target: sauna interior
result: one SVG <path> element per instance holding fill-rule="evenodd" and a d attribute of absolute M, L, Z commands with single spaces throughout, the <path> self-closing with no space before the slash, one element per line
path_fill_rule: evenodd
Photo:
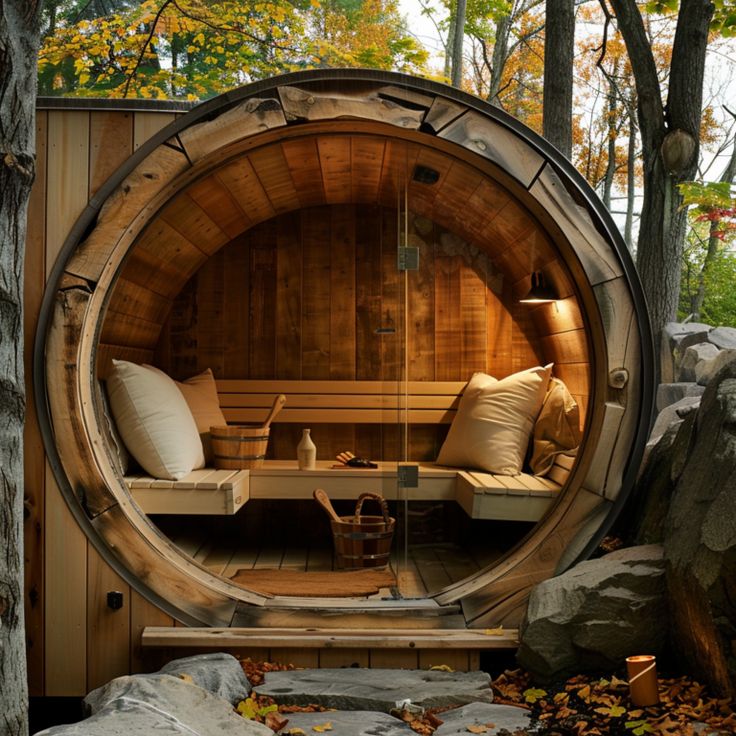
<path fill-rule="evenodd" d="M 199 564 L 228 580 L 242 569 L 332 570 L 335 564 L 329 521 L 310 496 L 314 487 L 325 487 L 340 514 L 350 514 L 359 491 L 382 492 L 397 523 L 390 562 L 397 580 L 374 597 L 421 598 L 438 592 L 492 565 L 524 538 L 555 502 L 564 484 L 534 481 L 528 466 L 522 480 L 510 478 L 483 509 L 457 495 L 458 470 L 433 467 L 456 410 L 464 385 L 476 371 L 500 378 L 533 367 L 553 362 L 553 375 L 564 382 L 579 408 L 580 430 L 584 428 L 589 392 L 590 352 L 575 280 L 559 254 L 555 228 L 519 198 L 519 185 L 496 165 L 473 159 L 451 142 L 422 143 L 422 134 L 400 135 L 387 124 L 332 121 L 328 125 L 302 124 L 295 135 L 254 137 L 246 148 L 229 154 L 166 201 L 132 245 L 114 283 L 98 339 L 97 373 L 105 381 L 113 358 L 153 364 L 180 382 L 211 368 L 228 423 L 262 422 L 275 393 L 286 394 L 286 406 L 273 424 L 264 468 L 250 471 L 250 498 L 234 514 L 180 509 L 176 493 L 130 488 L 156 528 Z M 307 426 L 317 447 L 319 473 L 296 472 L 296 447 Z M 558 298 L 543 304 L 523 304 L 532 273 L 540 273 Z M 336 455 L 345 450 L 378 463 L 379 471 L 334 469 Z M 396 477 L 397 461 L 421 465 L 418 488 L 403 488 Z M 130 480 L 147 474 L 134 468 L 126 472 Z"/>
<path fill-rule="evenodd" d="M 115 155 L 106 182 L 89 172 L 89 197 L 71 165 L 59 166 L 51 152 L 68 151 L 67 162 L 99 160 L 121 137 L 102 133 L 126 127 L 123 110 L 93 117 L 83 110 L 50 113 L 48 191 L 45 201 L 48 285 L 42 297 L 34 347 L 34 389 L 40 431 L 53 479 L 77 526 L 112 570 L 154 608 L 190 627 L 274 627 L 286 617 L 292 625 L 345 626 L 359 620 L 362 631 L 382 631 L 401 611 L 413 627 L 481 629 L 518 626 L 532 586 L 591 554 L 620 510 L 643 451 L 653 399 L 653 354 L 645 302 L 629 255 L 603 206 L 568 162 L 530 131 L 489 104 L 427 80 L 371 70 L 315 70 L 257 82 L 205 103 L 173 119 L 135 111 L 133 155 Z M 263 467 L 228 471 L 207 466 L 177 480 L 123 468 L 107 407 L 116 359 L 155 367 L 184 382 L 209 370 L 218 421 L 206 425 L 262 423 L 276 395 L 286 394 L 286 404 L 274 422 Z M 471 446 L 464 400 L 491 377 L 543 376 L 547 365 L 575 401 L 578 451 L 557 453 L 546 475 L 532 474 L 519 445 L 520 474 L 489 469 L 462 457 Z M 341 514 L 350 514 L 362 492 L 380 492 L 395 520 L 389 582 L 368 595 L 337 593 L 334 600 L 256 585 L 258 574 L 300 585 L 335 566 L 329 520 L 312 498 L 315 487 L 324 489 Z M 318 453 L 315 470 L 297 470 L 296 444 L 309 427 Z M 345 450 L 376 463 L 377 468 L 332 467 Z M 534 282 L 552 291 L 542 303 L 524 303 Z M 78 190 L 74 213 L 65 209 L 63 192 Z M 497 444 L 484 450 L 483 461 L 500 455 Z M 481 635 L 472 647 L 489 646 Z"/>

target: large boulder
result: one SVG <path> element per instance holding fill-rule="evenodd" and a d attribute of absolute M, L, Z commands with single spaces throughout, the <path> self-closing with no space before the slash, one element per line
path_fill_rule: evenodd
<path fill-rule="evenodd" d="M 736 349 L 727 349 L 721 351 L 712 359 L 702 361 L 696 365 L 695 373 L 697 383 L 706 387 L 710 382 L 720 371 L 725 366 L 736 358 Z"/>
<path fill-rule="evenodd" d="M 668 429 L 674 425 L 678 425 L 687 416 L 697 410 L 701 401 L 701 396 L 689 396 L 664 408 L 657 416 L 649 436 L 645 452 L 645 456 L 652 447 L 658 443 Z"/>
<path fill-rule="evenodd" d="M 671 383 L 659 384 L 657 388 L 656 401 L 656 408 L 658 412 L 662 411 L 666 407 L 679 401 L 684 398 L 696 396 L 701 396 L 704 391 L 704 387 L 696 383 L 688 382 Z"/>
<path fill-rule="evenodd" d="M 710 342 L 720 349 L 736 349 L 736 328 L 732 327 L 716 327 L 709 333 L 708 338 L 709 342 Z"/>
<path fill-rule="evenodd" d="M 663 383 L 672 383 L 675 379 L 675 372 L 684 350 L 690 345 L 706 341 L 711 330 L 711 326 L 701 323 L 672 323 L 666 324 L 662 332 L 662 341 L 660 355 L 661 374 L 660 379 Z"/>
<path fill-rule="evenodd" d="M 626 656 L 642 652 L 658 654 L 665 648 L 667 610 L 665 599 L 664 563 L 661 545 L 648 545 L 619 550 L 600 558 L 581 563 L 565 573 L 541 583 L 532 590 L 525 619 L 520 630 L 520 645 L 517 655 L 518 662 L 543 682 L 584 671 L 608 670 L 620 668 Z"/>
<path fill-rule="evenodd" d="M 680 360 L 676 375 L 676 381 L 681 382 L 696 382 L 696 366 L 703 361 L 709 361 L 716 357 L 721 350 L 710 342 L 701 342 L 687 347 L 684 351 Z"/>
<path fill-rule="evenodd" d="M 736 639 L 736 354 L 708 383 L 694 427 L 691 450 L 684 463 L 674 490 L 666 523 L 664 547 L 667 564 L 667 581 L 673 620 L 673 650 L 682 656 L 690 671 L 708 682 L 726 697 L 736 693 L 736 661 L 732 644 Z"/>
<path fill-rule="evenodd" d="M 250 684 L 238 660 L 230 654 L 222 652 L 213 652 L 172 660 L 162 667 L 160 672 L 179 677 L 190 678 L 197 685 L 227 700 L 234 705 L 247 696 L 251 689 Z"/>

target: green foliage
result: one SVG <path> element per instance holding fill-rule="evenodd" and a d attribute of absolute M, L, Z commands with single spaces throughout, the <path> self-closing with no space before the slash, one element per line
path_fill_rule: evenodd
<path fill-rule="evenodd" d="M 736 2 L 733 0 L 712 0 L 714 7 L 714 12 L 711 24 L 711 30 L 725 37 L 736 37 Z M 646 12 L 654 14 L 665 14 L 678 12 L 679 6 L 679 0 L 654 0 L 646 3 Z"/>
<path fill-rule="evenodd" d="M 204 99 L 250 81 L 279 73 L 317 66 L 366 66 L 419 72 L 428 55 L 405 30 L 395 0 L 328 0 L 323 7 L 318 0 L 258 0 L 248 3 L 226 0 L 152 0 L 136 3 L 115 0 L 116 11 L 99 16 L 75 10 L 76 3 L 58 2 L 48 20 L 50 33 L 45 39 L 39 58 L 39 94 L 117 97 L 134 96 L 138 97 Z"/>

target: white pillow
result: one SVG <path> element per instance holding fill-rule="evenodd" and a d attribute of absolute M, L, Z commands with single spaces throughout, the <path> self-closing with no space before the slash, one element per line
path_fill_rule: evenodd
<path fill-rule="evenodd" d="M 470 380 L 461 398 L 457 412 L 437 459 L 437 464 L 455 467 L 474 468 L 502 475 L 517 475 L 521 472 L 527 449 L 531 432 L 545 396 L 551 372 L 552 364 L 543 367 L 539 366 L 509 376 L 499 381 L 487 374 L 477 373 Z"/>
<path fill-rule="evenodd" d="M 119 360 L 113 360 L 113 368 L 107 382 L 108 393 L 111 409 L 119 432 L 128 450 L 146 472 L 156 478 L 178 480 L 193 470 L 204 466 L 203 449 L 195 421 L 184 397 L 172 379 L 157 369 Z"/>

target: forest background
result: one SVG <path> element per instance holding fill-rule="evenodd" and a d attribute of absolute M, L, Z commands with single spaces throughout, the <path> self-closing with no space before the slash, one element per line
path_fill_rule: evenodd
<path fill-rule="evenodd" d="M 295 0 L 240 2 L 207 0 L 45 0 L 43 11 L 43 43 L 39 59 L 39 94 L 90 97 L 135 97 L 200 101 L 246 83 L 285 72 L 318 67 L 363 67 L 398 70 L 452 83 L 502 108 L 542 134 L 546 20 L 555 0 Z M 736 9 L 731 1 L 716 2 L 707 49 L 700 135 L 700 153 L 695 176 L 679 185 L 684 207 L 691 204 L 681 262 L 677 318 L 736 325 L 736 196 Z M 631 252 L 636 256 L 642 197 L 641 135 L 637 111 L 637 90 L 625 41 L 614 20 L 598 0 L 569 0 L 574 12 L 574 34 L 571 160 L 612 213 Z M 663 95 L 666 100 L 678 10 L 677 1 L 639 3 Z"/>

